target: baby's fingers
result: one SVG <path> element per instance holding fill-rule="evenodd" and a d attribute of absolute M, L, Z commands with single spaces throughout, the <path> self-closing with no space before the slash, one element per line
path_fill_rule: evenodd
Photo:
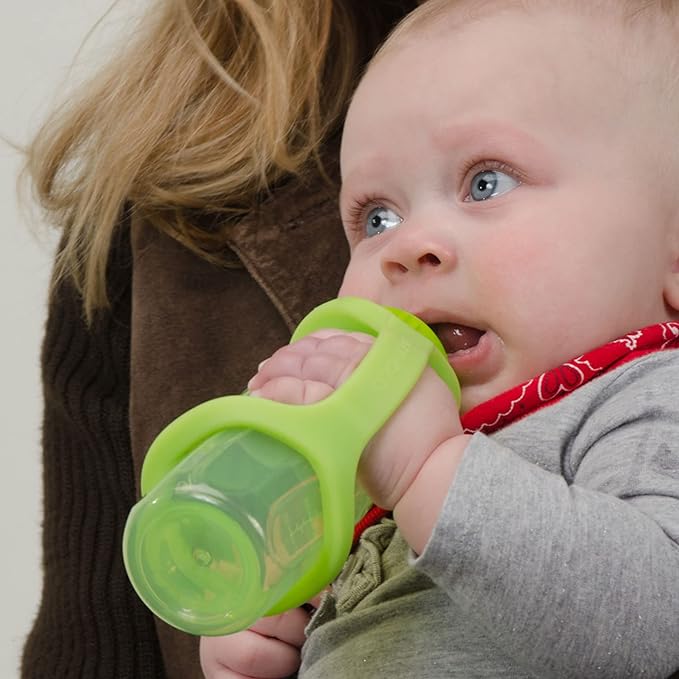
<path fill-rule="evenodd" d="M 288 403 L 312 403 L 325 397 L 344 382 L 357 366 L 369 350 L 372 343 L 372 338 L 358 333 L 339 333 L 335 331 L 322 331 L 280 349 L 269 359 L 260 365 L 260 370 L 248 385 L 249 390 L 259 396 Z"/>
<path fill-rule="evenodd" d="M 259 619 L 250 629 L 262 635 L 278 639 L 286 643 L 297 647 L 301 647 L 305 640 L 304 630 L 309 621 L 310 617 L 309 613 L 302 607 L 297 607 L 280 614 Z"/>
<path fill-rule="evenodd" d="M 230 637 L 202 637 L 200 649 L 202 669 L 207 679 L 282 679 L 292 674 L 298 669 L 300 662 L 300 652 L 298 647 L 277 639 L 265 636 L 250 630 L 246 630 Z"/>
<path fill-rule="evenodd" d="M 333 388 L 322 382 L 303 380 L 292 377 L 276 377 L 264 383 L 260 388 L 250 391 L 250 395 L 256 397 L 294 405 L 302 405 L 314 403 L 324 399 L 332 393 Z"/>

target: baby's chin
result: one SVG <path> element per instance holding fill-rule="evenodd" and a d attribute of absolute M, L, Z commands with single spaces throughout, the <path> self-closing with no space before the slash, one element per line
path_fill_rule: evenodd
<path fill-rule="evenodd" d="M 460 414 L 463 415 L 472 410 L 482 403 L 483 403 L 493 397 L 492 396 L 486 397 L 484 395 L 477 393 L 477 390 L 474 386 L 466 390 L 463 386 L 461 399 Z"/>
<path fill-rule="evenodd" d="M 467 385 L 461 384 L 461 403 L 460 414 L 463 415 L 480 405 L 488 401 L 523 382 L 516 382 L 513 380 L 502 379 L 499 375 L 498 378 L 485 383 Z"/>

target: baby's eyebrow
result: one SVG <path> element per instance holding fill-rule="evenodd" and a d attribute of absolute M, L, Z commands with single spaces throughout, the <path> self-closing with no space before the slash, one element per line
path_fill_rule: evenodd
<path fill-rule="evenodd" d="M 444 122 L 431 132 L 430 142 L 437 151 L 447 156 L 461 158 L 468 156 L 475 156 L 479 159 L 498 160 L 518 165 L 519 168 L 533 184 L 549 184 L 554 178 L 553 174 L 557 163 L 554 151 L 532 130 L 528 131 L 502 120 L 488 118 L 466 123 L 461 123 L 456 121 Z"/>
<path fill-rule="evenodd" d="M 343 216 L 350 202 L 350 196 L 356 194 L 356 190 L 352 187 L 356 185 L 356 183 L 351 175 L 349 175 L 348 179 L 343 177 L 338 196 L 338 202 L 340 214 Z"/>
<path fill-rule="evenodd" d="M 346 185 L 344 181 L 342 181 L 339 192 L 338 196 L 338 200 L 339 212 L 342 217 L 346 208 L 347 196 L 347 192 Z"/>
<path fill-rule="evenodd" d="M 513 148 L 522 152 L 547 153 L 544 146 L 535 135 L 505 121 L 489 118 L 487 119 L 479 119 L 469 123 L 451 122 L 444 122 L 432 131 L 432 141 L 435 146 L 444 150 L 450 150 L 480 145 L 487 146 L 499 146 Z"/>
<path fill-rule="evenodd" d="M 380 178 L 380 185 L 385 184 L 385 169 L 391 161 L 381 155 L 373 154 L 368 155 L 362 155 L 357 162 L 352 164 L 352 168 L 347 172 L 342 170 L 342 181 L 339 194 L 339 199 L 340 211 L 348 200 L 348 193 L 362 193 L 369 187 L 373 193 L 375 187 L 376 178 Z"/>

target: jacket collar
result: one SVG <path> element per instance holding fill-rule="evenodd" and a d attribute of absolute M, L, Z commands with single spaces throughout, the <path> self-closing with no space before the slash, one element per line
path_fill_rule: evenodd
<path fill-rule="evenodd" d="M 317 172 L 292 178 L 287 184 L 276 189 L 274 193 L 243 219 L 224 229 L 227 243 L 268 296 L 291 331 L 309 311 L 309 300 L 317 297 L 316 290 L 324 285 L 320 282 L 330 275 L 335 281 L 348 263 L 348 248 L 341 229 L 338 201 L 339 171 L 336 162 L 326 167 L 328 177 L 324 178 Z"/>

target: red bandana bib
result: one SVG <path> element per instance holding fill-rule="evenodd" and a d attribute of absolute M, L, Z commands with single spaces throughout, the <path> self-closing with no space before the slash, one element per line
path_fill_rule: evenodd
<path fill-rule="evenodd" d="M 647 354 L 668 349 L 679 349 L 679 322 L 668 322 L 650 326 L 622 337 L 565 363 L 505 392 L 477 406 L 462 416 L 461 423 L 466 433 L 481 432 L 492 433 L 519 419 L 561 399 L 569 393 L 596 377 Z M 377 522 L 389 512 L 374 506 L 355 527 L 354 540 L 358 539 L 364 529 Z"/>

